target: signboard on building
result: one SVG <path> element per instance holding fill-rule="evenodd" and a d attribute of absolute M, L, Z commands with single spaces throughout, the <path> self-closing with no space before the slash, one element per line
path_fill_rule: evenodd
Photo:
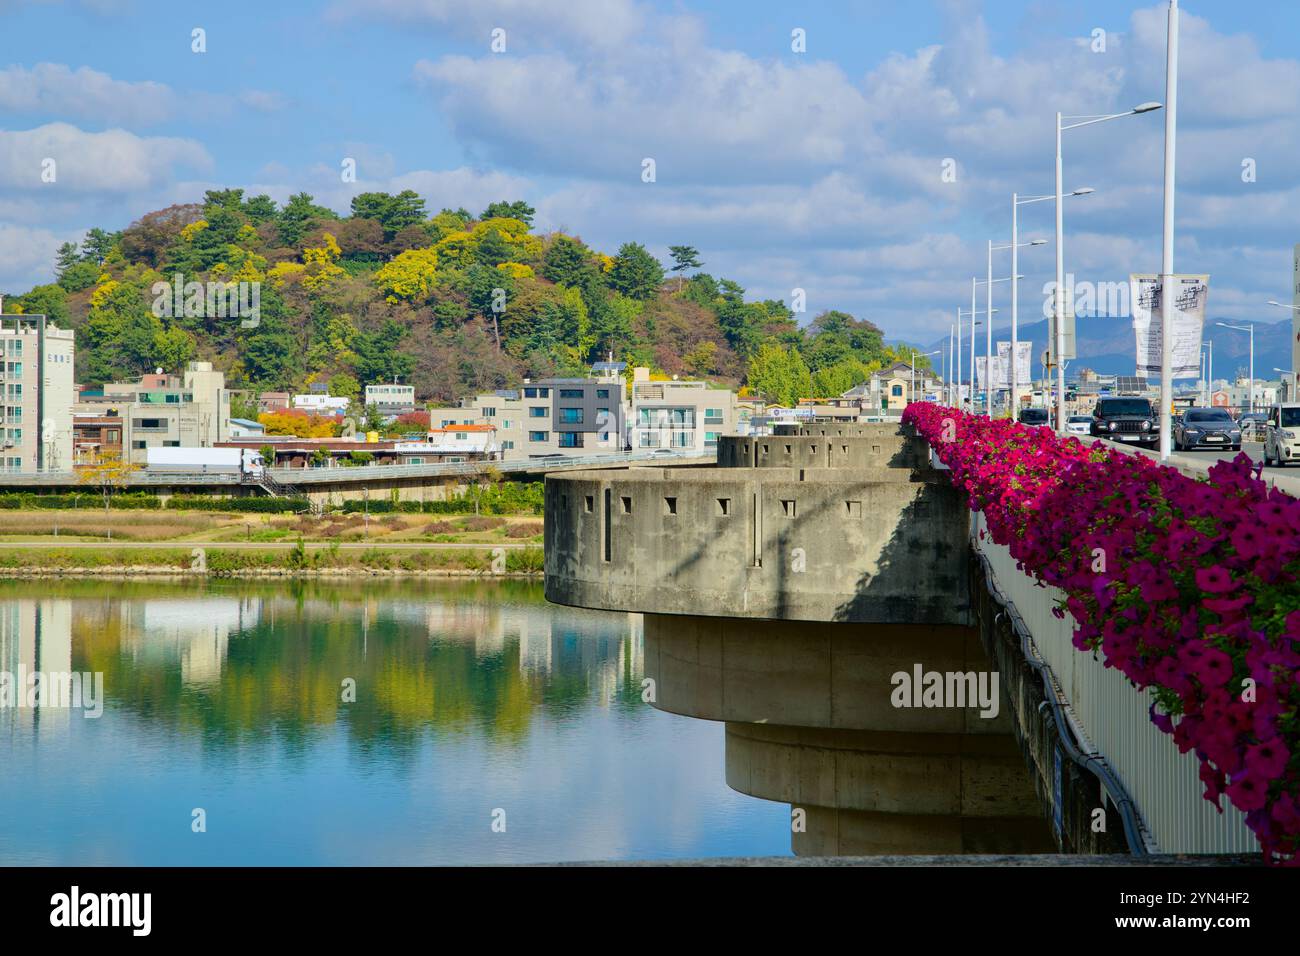
<path fill-rule="evenodd" d="M 1170 324 L 1173 343 L 1172 378 L 1198 378 L 1201 371 L 1202 332 L 1205 319 L 1209 275 L 1176 275 L 1171 277 L 1175 286 L 1172 292 L 1174 309 Z M 1136 339 L 1136 375 L 1143 377 L 1160 377 L 1162 364 L 1162 291 L 1159 277 L 1154 275 L 1131 275 L 1130 280 L 1132 287 L 1131 308 Z"/>

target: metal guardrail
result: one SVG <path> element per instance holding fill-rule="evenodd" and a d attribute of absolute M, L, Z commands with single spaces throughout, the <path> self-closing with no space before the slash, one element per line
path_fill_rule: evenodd
<path fill-rule="evenodd" d="M 490 467 L 503 474 L 509 474 L 615 466 L 639 463 L 708 463 L 716 460 L 716 452 L 657 454 L 651 451 L 601 455 L 412 465 L 374 465 L 322 468 L 267 468 L 266 473 L 274 482 L 299 487 L 306 485 L 372 481 L 396 478 L 439 477 L 478 474 Z M 257 484 L 256 478 L 246 479 L 239 474 L 225 473 L 151 472 L 142 470 L 131 475 L 126 483 L 132 487 L 195 485 L 236 487 L 245 484 Z M 79 473 L 68 471 L 53 472 L 0 473 L 0 487 L 58 487 L 82 484 Z M 96 485 L 84 484 L 88 491 L 95 491 Z"/>

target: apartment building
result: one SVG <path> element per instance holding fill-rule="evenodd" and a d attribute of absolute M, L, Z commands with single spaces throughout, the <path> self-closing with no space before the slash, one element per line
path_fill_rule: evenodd
<path fill-rule="evenodd" d="M 44 315 L 2 315 L 0 319 L 0 470 L 8 472 L 54 471 L 71 469 L 73 456 L 72 406 L 74 398 L 74 331 L 59 328 Z"/>
<path fill-rule="evenodd" d="M 715 451 L 720 435 L 738 433 L 739 406 L 736 394 L 732 390 L 713 388 L 703 381 L 650 381 L 648 368 L 635 368 L 633 381 L 630 443 L 634 452 L 661 448 L 683 453 Z"/>
<path fill-rule="evenodd" d="M 535 458 L 547 455 L 595 455 L 620 452 L 625 449 L 626 409 L 622 399 L 622 382 L 608 376 L 583 378 L 556 378 L 525 382 L 519 390 L 502 390 L 463 401 L 459 406 L 430 408 L 430 426 L 434 429 L 473 424 L 494 426 L 497 447 L 503 459 Z"/>
<path fill-rule="evenodd" d="M 413 386 L 394 384 L 377 384 L 364 386 L 364 403 L 366 407 L 375 406 L 380 415 L 386 417 L 395 417 L 415 411 L 415 391 Z"/>
<path fill-rule="evenodd" d="M 159 372 L 144 375 L 136 382 L 107 384 L 100 390 L 83 391 L 73 410 L 79 437 L 76 464 L 91 464 L 100 457 L 94 446 L 98 441 L 103 450 L 111 450 L 115 438 L 127 460 L 144 465 L 149 447 L 211 447 L 230 438 L 230 390 L 225 387 L 224 374 L 207 362 L 190 362 L 180 376 Z"/>

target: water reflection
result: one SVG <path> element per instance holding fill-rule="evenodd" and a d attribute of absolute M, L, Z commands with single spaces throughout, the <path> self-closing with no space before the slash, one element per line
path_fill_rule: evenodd
<path fill-rule="evenodd" d="M 0 668 L 102 672 L 108 702 L 102 719 L 86 720 L 74 709 L 45 707 L 0 709 L 0 862 L 130 863 L 443 863 L 788 854 L 788 809 L 736 794 L 724 786 L 722 726 L 661 714 L 641 701 L 643 639 L 638 617 L 547 606 L 535 582 L 236 583 L 7 582 L 0 585 Z M 206 812 L 207 832 L 191 831 L 193 809 Z M 496 810 L 504 810 L 505 833 L 491 829 Z"/>

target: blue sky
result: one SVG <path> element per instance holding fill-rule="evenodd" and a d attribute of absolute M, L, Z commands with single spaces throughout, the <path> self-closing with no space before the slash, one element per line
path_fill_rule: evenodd
<path fill-rule="evenodd" d="M 228 185 L 283 198 L 302 189 L 343 212 L 359 190 L 415 188 L 433 209 L 524 197 L 538 208 L 538 226 L 570 230 L 605 251 L 635 239 L 665 257 L 670 242 L 696 245 L 709 271 L 737 279 L 754 294 L 791 300 L 793 288 L 805 289 L 809 315 L 835 307 L 872 319 L 892 336 L 927 341 L 946 331 L 956 304 L 968 301 L 970 276 L 984 273 L 985 241 L 1008 239 L 1010 194 L 1051 190 L 1053 112 L 1101 113 L 1164 97 L 1164 3 L 938 0 L 814 4 L 651 2 L 640 0 L 340 0 L 212 5 L 122 0 L 0 0 L 5 57 L 0 68 L 0 289 L 13 293 L 50 278 L 54 248 L 94 225 L 119 229 L 145 212 Z M 1184 4 L 1179 156 L 1178 271 L 1211 273 L 1212 314 L 1275 322 L 1285 314 L 1264 304 L 1289 292 L 1300 170 L 1294 160 L 1300 141 L 1300 3 L 1211 1 Z M 1066 268 L 1080 280 L 1104 282 L 1158 269 L 1163 120 L 1158 112 L 1067 134 L 1066 181 L 1098 190 L 1067 207 Z M 1023 307 L 1036 311 L 1054 264 L 1050 245 L 1021 257 Z M 1051 235 L 1051 206 L 1045 203 L 1022 210 L 1022 235 Z M 58 180 L 41 183 L 41 161 L 57 160 Z M 340 180 L 343 159 L 357 161 L 358 183 Z M 207 53 L 191 52 L 193 28 L 206 30 Z M 640 181 L 645 157 L 656 159 L 656 182 Z M 791 51 L 793 29 L 806 30 L 807 52 Z M 488 49 L 496 27 L 505 30 L 506 52 Z M 942 182 L 943 160 L 956 161 L 957 182 Z M 1106 30 L 1106 51 L 1091 50 L 1093 30 Z M 1257 164 L 1254 183 L 1240 179 L 1246 157 Z"/>

